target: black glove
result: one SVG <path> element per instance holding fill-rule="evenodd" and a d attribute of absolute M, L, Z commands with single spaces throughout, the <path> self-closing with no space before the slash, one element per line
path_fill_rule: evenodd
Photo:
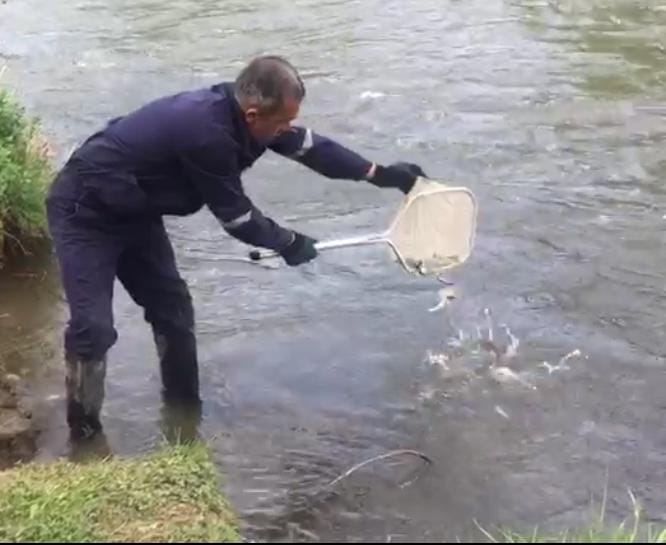
<path fill-rule="evenodd" d="M 317 257 L 318 253 L 315 247 L 316 240 L 300 233 L 294 232 L 294 239 L 291 244 L 281 251 L 280 254 L 289 266 L 297 266 L 310 261 Z"/>
<path fill-rule="evenodd" d="M 418 176 L 426 177 L 424 171 L 416 164 L 402 162 L 398 162 L 388 166 L 377 165 L 374 175 L 368 182 L 379 187 L 386 187 L 397 188 L 406 194 L 410 192 Z"/>

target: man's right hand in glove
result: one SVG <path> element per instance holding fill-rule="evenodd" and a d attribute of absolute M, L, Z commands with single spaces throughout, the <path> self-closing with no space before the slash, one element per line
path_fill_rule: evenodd
<path fill-rule="evenodd" d="M 316 247 L 315 249 L 316 240 L 300 233 L 294 231 L 294 240 L 284 249 L 279 253 L 289 266 L 297 266 L 313 260 L 318 254 Z"/>
<path fill-rule="evenodd" d="M 366 178 L 369 183 L 383 188 L 390 187 L 399 189 L 405 194 L 409 193 L 419 176 L 423 177 L 427 177 L 423 170 L 418 165 L 404 162 L 398 162 L 388 166 L 378 165 L 373 165 Z"/>

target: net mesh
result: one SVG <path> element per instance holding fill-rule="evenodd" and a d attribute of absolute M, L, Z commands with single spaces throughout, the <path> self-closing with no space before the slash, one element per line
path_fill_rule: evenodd
<path fill-rule="evenodd" d="M 469 189 L 450 187 L 434 181 L 419 178 L 402 205 L 390 230 L 390 239 L 404 265 L 412 272 L 423 274 L 435 274 L 464 262 L 472 251 L 476 226 L 477 204 Z"/>

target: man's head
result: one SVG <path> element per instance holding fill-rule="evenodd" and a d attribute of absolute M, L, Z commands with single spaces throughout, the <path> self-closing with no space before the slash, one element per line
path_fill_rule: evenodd
<path fill-rule="evenodd" d="M 254 59 L 242 70 L 235 82 L 235 97 L 244 113 L 245 120 L 251 134 L 260 142 L 267 143 L 279 134 L 289 129 L 292 121 L 297 117 L 301 102 L 305 95 L 305 87 L 295 68 L 286 60 L 277 56 L 263 56 Z"/>

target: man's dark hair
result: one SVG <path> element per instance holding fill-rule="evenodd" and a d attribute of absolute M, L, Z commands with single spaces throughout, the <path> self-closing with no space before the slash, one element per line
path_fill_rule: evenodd
<path fill-rule="evenodd" d="M 286 98 L 291 98 L 301 102 L 305 95 L 305 86 L 296 69 L 284 58 L 272 55 L 254 58 L 241 72 L 235 82 L 235 96 L 237 101 L 244 106 L 252 105 L 258 108 L 262 113 L 272 113 L 278 110 L 283 104 Z"/>

